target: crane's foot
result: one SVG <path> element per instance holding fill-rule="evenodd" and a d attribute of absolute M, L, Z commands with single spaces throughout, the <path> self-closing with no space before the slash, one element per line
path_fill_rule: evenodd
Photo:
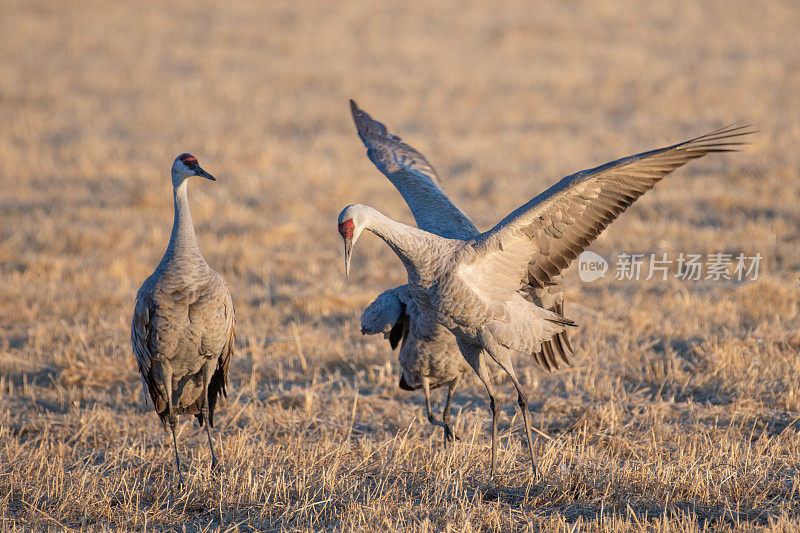
<path fill-rule="evenodd" d="M 454 433 L 453 429 L 449 426 L 444 426 L 444 444 L 447 448 L 451 443 L 462 440 Z"/>
<path fill-rule="evenodd" d="M 169 497 L 168 501 L 170 506 L 174 506 L 177 502 L 176 491 L 179 495 L 184 493 L 186 488 L 181 473 L 178 469 L 177 474 L 178 479 L 176 487 L 174 474 L 172 477 L 172 481 L 170 484 L 170 490 Z"/>

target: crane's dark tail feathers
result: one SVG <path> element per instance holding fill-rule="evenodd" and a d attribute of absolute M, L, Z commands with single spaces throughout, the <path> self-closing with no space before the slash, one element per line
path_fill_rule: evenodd
<path fill-rule="evenodd" d="M 567 329 L 555 335 L 549 340 L 541 343 L 541 350 L 532 354 L 535 361 L 547 372 L 552 372 L 560 369 L 561 365 L 571 366 L 570 358 L 575 353 L 570 342 Z M 575 322 L 562 316 L 563 308 L 563 303 L 558 303 L 550 310 L 557 314 L 561 320 L 557 320 L 558 323 L 574 327 L 578 325 Z"/>
<path fill-rule="evenodd" d="M 552 372 L 560 369 L 561 365 L 571 366 L 570 359 L 574 352 L 569 339 L 567 330 L 557 334 L 549 340 L 541 344 L 541 351 L 533 354 L 534 358 L 541 367 L 548 372 Z"/>
<path fill-rule="evenodd" d="M 227 398 L 226 384 L 227 386 L 228 370 L 230 361 L 233 355 L 234 350 L 233 333 L 231 333 L 231 339 L 227 345 L 226 350 L 220 358 L 218 366 L 210 381 L 208 389 L 209 407 L 208 412 L 209 424 L 212 429 L 214 426 L 214 414 L 219 395 Z M 196 415 L 201 427 L 203 426 L 203 421 L 202 412 Z"/>
<path fill-rule="evenodd" d="M 227 365 L 224 371 L 221 367 L 217 369 L 213 375 L 209 385 L 208 395 L 209 399 L 208 421 L 211 428 L 214 428 L 214 415 L 219 395 L 227 398 L 226 383 L 227 379 Z M 196 415 L 201 427 L 203 426 L 203 419 L 202 413 Z"/>
<path fill-rule="evenodd" d="M 401 373 L 398 384 L 401 390 L 411 391 L 415 390 L 415 388 L 408 384 L 403 373 Z"/>
<path fill-rule="evenodd" d="M 153 403 L 154 408 L 163 426 L 164 431 L 166 432 L 168 427 L 168 412 L 166 400 L 159 394 L 155 381 L 153 378 L 152 374 L 148 373 L 145 378 L 147 385 L 147 391 Z"/>

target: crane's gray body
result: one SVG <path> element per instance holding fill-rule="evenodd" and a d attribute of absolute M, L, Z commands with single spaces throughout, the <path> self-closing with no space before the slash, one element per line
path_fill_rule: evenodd
<path fill-rule="evenodd" d="M 203 368 L 211 365 L 211 377 L 209 383 L 209 423 L 213 426 L 214 409 L 218 396 L 225 393 L 228 366 L 233 349 L 233 307 L 230 295 L 223 278 L 209 267 L 199 255 L 195 257 L 174 257 L 162 263 L 144 283 L 138 292 L 134 319 L 135 341 L 141 348 L 136 350 L 138 364 L 146 388 L 162 421 L 167 424 L 167 398 L 162 394 L 168 385 L 171 389 L 173 407 L 176 413 L 197 415 L 202 426 L 201 410 L 204 402 Z M 165 380 L 171 375 L 171 383 Z"/>

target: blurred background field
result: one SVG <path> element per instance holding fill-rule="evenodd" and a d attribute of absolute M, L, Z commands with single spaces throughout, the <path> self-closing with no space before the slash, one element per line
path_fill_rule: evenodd
<path fill-rule="evenodd" d="M 0 528 L 358 529 L 501 530 L 510 528 L 604 530 L 797 529 L 800 525 L 800 320 L 798 313 L 800 262 L 800 5 L 793 1 L 555 2 L 143 2 L 4 1 L 0 21 Z M 368 161 L 349 116 L 349 97 L 428 157 L 454 201 L 484 230 L 564 175 L 630 154 L 689 138 L 741 119 L 761 131 L 741 153 L 711 156 L 677 171 L 632 207 L 590 249 L 608 258 L 620 253 L 760 253 L 763 257 L 757 282 L 581 280 L 569 269 L 566 314 L 581 325 L 572 335 L 577 352 L 572 369 L 548 376 L 520 358 L 520 373 L 532 400 L 541 478 L 529 479 L 512 387 L 504 381 L 500 476 L 488 480 L 488 411 L 482 389 L 474 378 L 457 392 L 454 402 L 461 442 L 450 452 L 424 418 L 422 398 L 397 389 L 397 361 L 382 338 L 360 336 L 359 313 L 376 294 L 404 280 L 402 265 L 382 242 L 368 235 L 360 241 L 347 279 L 334 218 L 347 203 L 366 203 L 401 221 L 414 222 L 399 195 Z M 210 477 L 204 437 L 187 417 L 178 442 L 187 461 L 188 490 L 169 499 L 173 465 L 169 439 L 144 401 L 128 339 L 135 292 L 162 256 L 171 228 L 170 164 L 177 154 L 189 151 L 219 181 L 190 183 L 190 200 L 201 249 L 210 265 L 226 277 L 237 307 L 237 354 L 215 436 L 222 441 L 223 474 Z"/>

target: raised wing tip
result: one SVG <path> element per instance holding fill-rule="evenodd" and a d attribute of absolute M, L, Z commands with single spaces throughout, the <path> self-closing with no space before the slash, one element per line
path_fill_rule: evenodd
<path fill-rule="evenodd" d="M 357 103 L 353 99 L 349 99 L 353 120 L 358 132 L 359 136 L 367 147 L 371 147 L 377 140 L 393 140 L 400 141 L 401 137 L 389 134 L 384 124 L 374 119 L 365 111 L 358 107 Z"/>
<path fill-rule="evenodd" d="M 740 137 L 759 133 L 760 131 L 756 129 L 754 125 L 740 121 L 738 121 L 701 136 L 694 139 L 694 141 L 703 141 L 727 139 L 735 137 Z"/>
<path fill-rule="evenodd" d="M 374 122 L 366 112 L 360 109 L 354 99 L 349 99 L 350 104 L 351 114 L 359 136 L 364 143 L 369 147 L 369 143 L 366 136 L 373 128 L 372 123 Z"/>
<path fill-rule="evenodd" d="M 729 136 L 738 136 L 751 135 L 760 133 L 760 130 L 756 129 L 755 125 L 741 121 L 737 121 L 729 125 L 724 128 L 722 128 L 721 132 Z"/>
<path fill-rule="evenodd" d="M 357 103 L 353 99 L 349 99 L 352 118 L 359 132 L 367 127 L 369 116 L 364 111 L 359 108 Z"/>
<path fill-rule="evenodd" d="M 740 130 L 754 128 L 755 126 L 751 123 L 741 120 L 737 120 L 720 129 L 725 130 Z M 753 130 L 752 133 L 757 133 L 759 130 Z"/>
<path fill-rule="evenodd" d="M 690 152 L 700 152 L 704 153 L 737 151 L 742 147 L 753 143 L 753 141 L 743 140 L 744 137 L 760 133 L 752 124 L 744 123 L 740 121 L 695 138 L 682 144 L 685 148 L 684 149 Z"/>

